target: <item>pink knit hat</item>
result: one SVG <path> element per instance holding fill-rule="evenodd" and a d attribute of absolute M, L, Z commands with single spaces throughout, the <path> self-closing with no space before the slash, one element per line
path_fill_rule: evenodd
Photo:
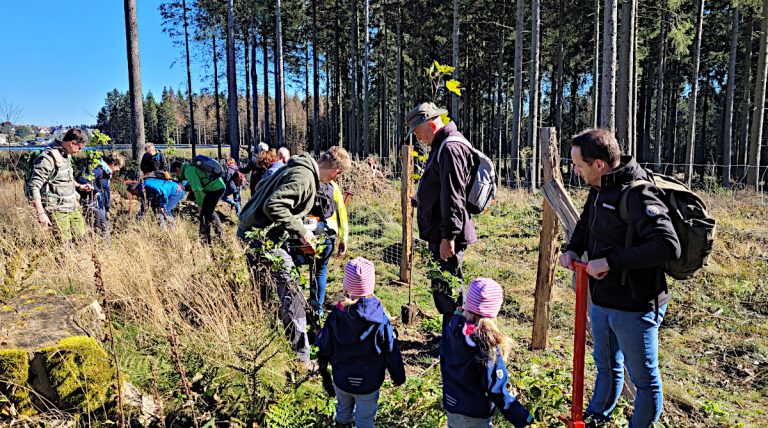
<path fill-rule="evenodd" d="M 362 257 L 357 257 L 347 263 L 344 269 L 343 288 L 351 297 L 357 297 L 370 295 L 374 293 L 375 279 L 375 270 L 374 263 Z"/>
<path fill-rule="evenodd" d="M 471 312 L 482 317 L 493 318 L 497 316 L 502 304 L 504 297 L 502 287 L 495 281 L 489 278 L 476 278 L 470 284 L 463 306 L 464 310 Z"/>

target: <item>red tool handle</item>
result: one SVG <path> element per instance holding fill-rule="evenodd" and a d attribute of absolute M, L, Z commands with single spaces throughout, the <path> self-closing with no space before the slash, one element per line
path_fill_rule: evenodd
<path fill-rule="evenodd" d="M 572 400 L 572 406 L 570 418 L 560 418 L 568 427 L 575 428 L 582 428 L 586 426 L 583 421 L 584 385 L 584 366 L 585 350 L 586 328 L 586 315 L 589 282 L 588 275 L 586 271 L 587 263 L 580 261 L 573 261 L 572 265 L 576 273 L 576 288 L 574 346 L 573 357 Z"/>

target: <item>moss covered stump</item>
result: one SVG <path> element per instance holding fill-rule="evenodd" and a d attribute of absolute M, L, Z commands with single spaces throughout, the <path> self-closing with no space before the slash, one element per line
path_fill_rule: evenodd
<path fill-rule="evenodd" d="M 30 389 L 27 383 L 29 372 L 29 356 L 27 352 L 19 350 L 0 350 L 0 415 L 13 416 L 20 414 L 28 414 L 32 413 L 32 408 L 30 398 Z"/>
<path fill-rule="evenodd" d="M 50 386 L 53 393 L 53 400 L 59 409 L 77 413 L 88 413 L 102 409 L 114 393 L 114 371 L 109 357 L 102 347 L 93 339 L 89 337 L 79 336 L 62 339 L 56 346 L 43 349 L 40 353 L 44 359 L 44 364 Z"/>

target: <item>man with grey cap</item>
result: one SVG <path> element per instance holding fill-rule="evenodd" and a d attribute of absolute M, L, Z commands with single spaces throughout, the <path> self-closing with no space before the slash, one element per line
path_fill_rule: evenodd
<path fill-rule="evenodd" d="M 464 250 L 478 239 L 466 205 L 466 194 L 474 159 L 470 144 L 458 130 L 456 124 L 448 119 L 446 110 L 437 106 L 433 103 L 422 103 L 406 114 L 406 123 L 417 140 L 431 149 L 421 178 L 416 197 L 418 211 L 417 218 L 420 238 L 427 241 L 430 250 L 441 269 L 461 278 L 461 268 Z M 461 304 L 461 295 L 454 301 L 449 283 L 439 279 L 432 279 L 433 297 L 437 309 L 443 316 L 443 324 L 449 322 L 457 306 Z"/>

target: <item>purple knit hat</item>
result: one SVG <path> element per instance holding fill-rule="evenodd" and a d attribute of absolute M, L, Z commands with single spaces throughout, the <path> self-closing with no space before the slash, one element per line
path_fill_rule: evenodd
<path fill-rule="evenodd" d="M 375 279 L 375 270 L 374 263 L 362 257 L 357 257 L 347 263 L 344 269 L 343 288 L 351 297 L 357 297 L 370 295 L 374 293 Z"/>
<path fill-rule="evenodd" d="M 471 312 L 482 317 L 493 318 L 497 316 L 502 304 L 504 296 L 502 288 L 497 282 L 489 278 L 476 278 L 470 284 L 463 306 L 464 310 Z"/>

